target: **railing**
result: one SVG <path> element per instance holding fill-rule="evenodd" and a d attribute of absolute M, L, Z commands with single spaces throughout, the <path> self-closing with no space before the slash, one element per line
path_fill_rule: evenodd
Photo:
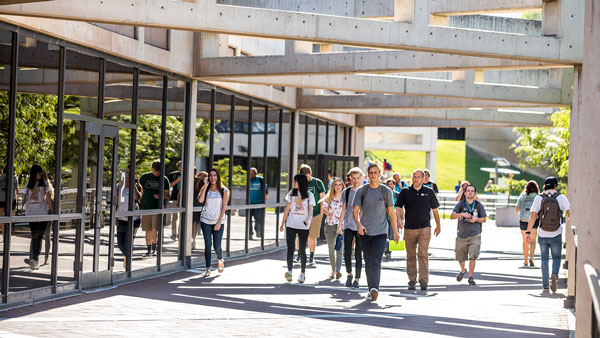
<path fill-rule="evenodd" d="M 510 207 L 515 208 L 518 200 L 518 196 L 493 195 L 481 194 L 478 196 L 486 211 L 488 217 L 495 220 L 496 212 L 496 208 Z M 440 205 L 439 209 L 440 215 L 450 215 L 456 204 L 458 203 L 455 199 L 457 194 L 453 192 L 440 192 L 438 199 Z"/>
<path fill-rule="evenodd" d="M 592 322 L 591 332 L 593 338 L 597 338 L 600 337 L 600 328 L 598 318 L 600 318 L 600 281 L 598 277 L 597 271 L 590 263 L 584 264 L 584 268 L 592 301 L 592 312 L 591 310 Z"/>

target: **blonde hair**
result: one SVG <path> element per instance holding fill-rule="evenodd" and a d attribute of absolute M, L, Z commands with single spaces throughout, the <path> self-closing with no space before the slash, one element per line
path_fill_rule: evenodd
<path fill-rule="evenodd" d="M 300 168 L 299 169 L 299 173 L 302 174 L 306 175 L 308 174 L 312 175 L 312 170 L 310 166 L 306 164 L 301 164 Z"/>
<path fill-rule="evenodd" d="M 347 174 L 348 175 L 361 174 L 359 175 L 364 176 L 364 174 L 360 167 L 355 167 L 351 169 L 350 169 Z"/>
<path fill-rule="evenodd" d="M 320 203 L 325 200 L 327 201 L 328 205 L 330 205 L 333 198 L 335 194 L 335 183 L 339 181 L 342 185 L 342 192 L 346 187 L 346 186 L 344 182 L 341 178 L 337 177 L 336 176 L 333 180 L 331 187 L 331 188 L 322 200 L 321 200 L 317 203 Z"/>

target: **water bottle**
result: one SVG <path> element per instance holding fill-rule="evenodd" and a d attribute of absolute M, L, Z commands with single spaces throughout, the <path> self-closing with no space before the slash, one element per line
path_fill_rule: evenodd
<path fill-rule="evenodd" d="M 474 219 L 478 218 L 479 214 L 478 216 L 478 211 L 476 208 L 473 212 L 473 217 Z"/>

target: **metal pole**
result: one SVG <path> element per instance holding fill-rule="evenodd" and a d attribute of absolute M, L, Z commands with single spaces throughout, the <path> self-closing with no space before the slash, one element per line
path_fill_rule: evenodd
<path fill-rule="evenodd" d="M 282 159 L 283 121 L 283 109 L 280 109 L 279 112 L 278 138 L 277 174 L 276 177 L 276 203 L 279 204 L 281 195 L 281 169 L 282 165 L 281 164 Z M 279 228 L 278 230 L 279 225 L 280 213 L 279 206 L 274 209 L 276 210 L 275 239 L 275 244 L 278 248 L 279 244 Z"/>
<path fill-rule="evenodd" d="M 229 205 L 233 204 L 232 202 L 233 174 L 234 150 L 235 137 L 235 107 L 236 99 L 235 95 L 231 95 L 230 100 L 230 123 L 229 146 L 229 174 L 228 187 L 230 194 Z M 231 232 L 232 210 L 228 211 L 227 224 L 227 230 L 226 251 L 227 257 L 230 257 Z"/>
<path fill-rule="evenodd" d="M 130 142 L 129 177 L 129 183 L 130 181 L 128 208 L 129 211 L 134 211 L 134 207 L 136 168 L 136 158 L 137 136 L 137 129 L 132 129 L 130 132 L 131 138 Z M 132 111 L 132 124 L 137 126 L 138 120 L 139 87 L 139 69 L 134 67 L 133 74 Z M 126 269 L 129 273 L 132 269 L 132 258 L 134 237 L 133 236 L 133 216 L 128 217 L 127 236 L 127 246 Z"/>
<path fill-rule="evenodd" d="M 181 190 L 181 207 L 186 209 L 185 214 L 180 216 L 179 249 L 179 255 L 178 260 L 182 261 L 185 267 L 186 266 L 192 267 L 186 260 L 186 255 L 188 243 L 187 240 L 187 232 L 193 229 L 187 221 L 189 218 L 185 216 L 192 212 L 193 214 L 193 200 L 188 200 L 188 193 L 190 188 L 193 189 L 195 178 L 193 173 L 185 172 L 190 169 L 190 162 L 195 160 L 189 156 L 192 147 L 195 147 L 195 135 L 189 127 L 192 120 L 192 104 L 197 104 L 197 102 L 192 102 L 192 82 L 186 82 L 185 91 L 185 100 L 184 125 L 183 164 L 184 172 L 181 173 L 182 177 Z M 191 256 L 189 260 L 191 262 Z"/>
<path fill-rule="evenodd" d="M 308 161 L 308 145 L 309 123 L 309 119 L 308 115 L 305 115 L 305 128 L 304 133 L 305 131 L 304 140 L 304 163 L 307 163 Z"/>
<path fill-rule="evenodd" d="M 290 111 L 290 134 L 289 153 L 288 184 L 288 188 L 293 186 L 293 178 L 295 170 L 293 167 L 294 162 L 293 155 L 294 155 L 293 148 L 295 145 L 295 134 L 296 130 L 295 125 L 296 119 L 298 115 L 296 111 Z"/>
<path fill-rule="evenodd" d="M 325 139 L 325 153 L 329 153 L 329 123 L 330 122 L 326 121 L 325 126 L 326 130 Z"/>
<path fill-rule="evenodd" d="M 246 205 L 249 205 L 250 191 L 250 169 L 252 166 L 251 162 L 252 156 L 252 149 L 253 115 L 253 101 L 249 101 L 248 112 L 248 132 L 247 155 L 247 171 L 246 194 Z M 248 244 L 251 227 L 250 221 L 251 221 L 250 215 L 250 211 L 248 208 L 246 211 L 246 220 L 245 243 L 245 253 L 248 253 Z"/>
<path fill-rule="evenodd" d="M 161 166 L 159 184 L 159 209 L 164 209 L 164 190 L 170 188 L 164 186 L 166 151 L 166 131 L 168 94 L 168 77 L 163 75 L 163 85 L 161 129 L 161 133 L 160 164 Z M 163 228 L 164 214 L 160 214 L 158 223 L 157 256 L 157 264 L 160 271 L 162 256 Z"/>
<path fill-rule="evenodd" d="M 215 134 L 214 136 L 215 126 L 215 117 L 216 95 L 216 90 L 212 88 L 211 93 L 211 97 L 210 120 L 210 131 L 209 144 L 209 148 L 208 169 L 213 168 L 214 164 L 214 140 Z"/>
<path fill-rule="evenodd" d="M 266 195 L 267 197 L 268 177 L 268 167 L 267 169 L 268 161 L 267 147 L 268 137 L 268 125 L 269 109 L 268 105 L 265 105 L 264 120 L 264 127 L 263 162 L 263 174 L 264 178 L 263 182 L 264 182 L 263 200 L 266 205 L 267 201 Z M 260 223 L 261 239 L 261 250 L 264 250 L 264 241 L 265 235 L 264 228 L 265 230 L 264 224 L 266 220 L 266 206 L 263 212 L 263 217 L 261 225 Z"/>

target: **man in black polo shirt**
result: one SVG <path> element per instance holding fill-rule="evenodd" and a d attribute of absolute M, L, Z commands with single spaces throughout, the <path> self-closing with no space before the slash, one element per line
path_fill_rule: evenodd
<path fill-rule="evenodd" d="M 437 237 L 441 230 L 440 219 L 438 211 L 439 204 L 434 191 L 430 188 L 423 185 L 424 178 L 425 174 L 423 170 L 417 169 L 412 173 L 412 186 L 402 190 L 396 202 L 397 221 L 399 228 L 405 227 L 404 236 L 407 254 L 407 273 L 409 278 L 408 289 L 415 290 L 417 275 L 417 256 L 418 258 L 419 281 L 421 290 L 426 290 L 428 282 L 428 248 L 431 236 L 430 215 L 432 210 L 437 226 L 434 233 Z M 403 208 L 407 209 L 405 222 L 403 222 L 404 216 Z"/>

